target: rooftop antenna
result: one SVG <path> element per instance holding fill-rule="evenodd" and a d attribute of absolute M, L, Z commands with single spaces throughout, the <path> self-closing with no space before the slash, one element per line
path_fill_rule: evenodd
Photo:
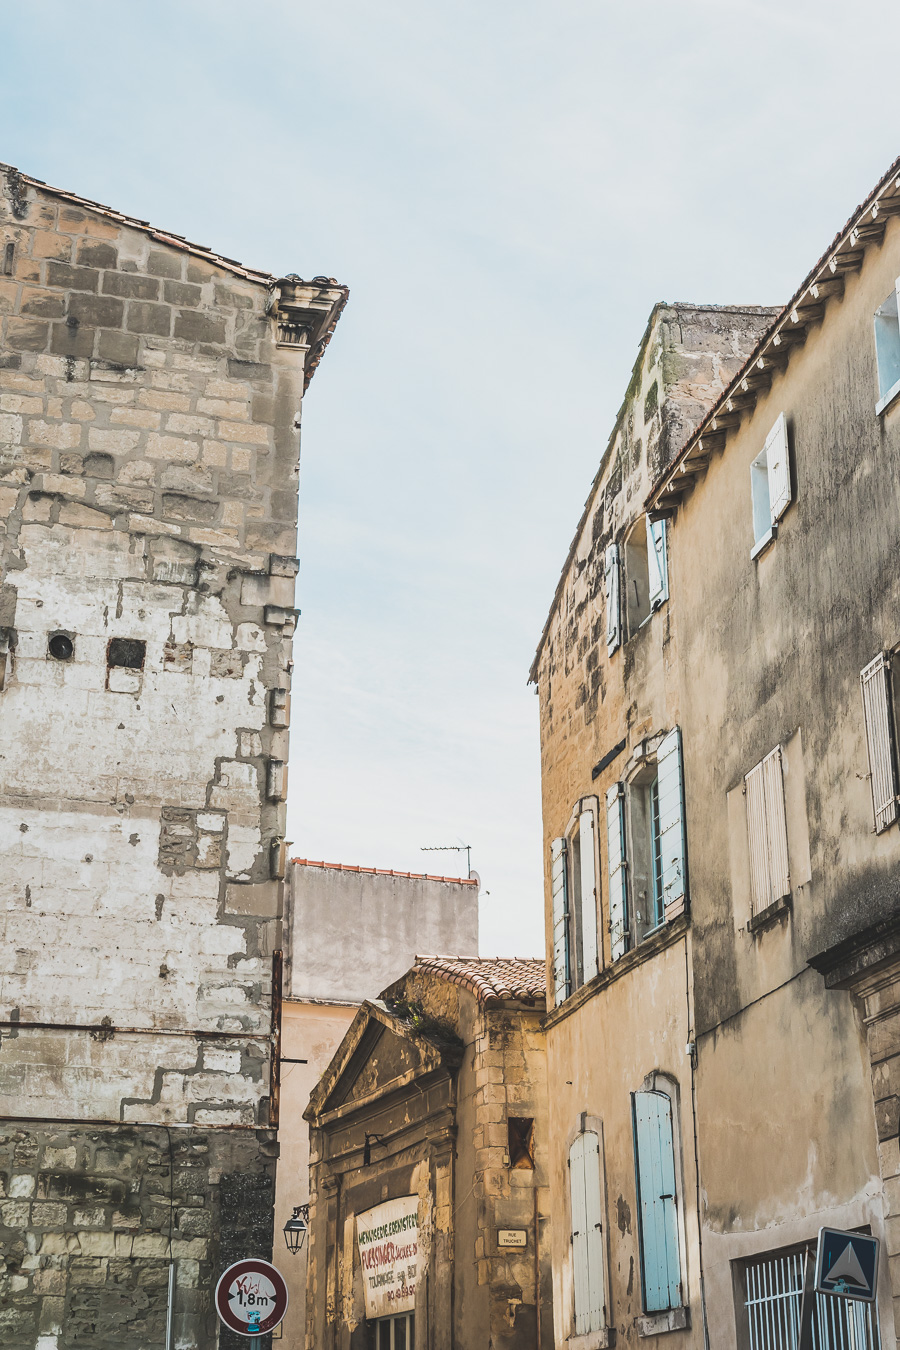
<path fill-rule="evenodd" d="M 467 874 L 470 879 L 472 875 L 471 862 L 471 845 L 453 845 L 449 846 L 420 846 L 420 851 L 453 851 L 460 852 L 465 851 L 467 855 Z"/>

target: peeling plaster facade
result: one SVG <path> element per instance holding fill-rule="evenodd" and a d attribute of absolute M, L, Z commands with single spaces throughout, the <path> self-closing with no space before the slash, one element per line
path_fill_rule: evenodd
<path fill-rule="evenodd" d="M 177 1271 L 173 1327 L 179 1347 L 217 1344 L 211 1294 L 220 1269 L 239 1255 L 271 1253 L 277 1112 L 271 1064 L 278 1009 L 300 426 L 302 395 L 347 297 L 335 282 L 272 278 L 0 166 L 0 725 L 0 924 L 0 1153 L 0 1247 L 5 1259 L 0 1339 L 15 1350 L 60 1350 L 74 1344 L 142 1348 L 166 1335 L 168 1263 Z"/>

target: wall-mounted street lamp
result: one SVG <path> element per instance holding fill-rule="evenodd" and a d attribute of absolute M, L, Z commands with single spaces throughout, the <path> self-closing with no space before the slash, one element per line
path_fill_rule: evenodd
<path fill-rule="evenodd" d="M 283 1230 L 287 1247 L 292 1254 L 296 1254 L 301 1250 L 308 1230 L 309 1203 L 294 1207 L 292 1216 L 288 1220 Z"/>

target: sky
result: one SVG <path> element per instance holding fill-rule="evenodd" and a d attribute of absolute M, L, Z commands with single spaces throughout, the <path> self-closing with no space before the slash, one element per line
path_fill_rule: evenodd
<path fill-rule="evenodd" d="M 543 954 L 538 702 L 526 677 L 566 552 L 623 394 L 650 310 L 657 300 L 775 304 L 787 299 L 835 233 L 900 151 L 900 106 L 894 62 L 900 46 L 900 6 L 893 0 L 758 0 L 316 0 L 160 0 L 141 5 L 113 0 L 0 0 L 0 161 L 269 271 L 332 276 L 350 287 L 350 303 L 304 401 L 298 589 L 288 831 L 294 857 L 464 876 L 465 852 L 423 853 L 423 847 L 469 845 L 481 882 L 481 954 Z"/>

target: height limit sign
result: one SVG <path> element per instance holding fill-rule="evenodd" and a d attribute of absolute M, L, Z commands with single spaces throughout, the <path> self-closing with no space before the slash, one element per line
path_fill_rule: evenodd
<path fill-rule="evenodd" d="M 252 1338 L 259 1337 L 271 1332 L 282 1320 L 288 1307 L 288 1290 L 283 1277 L 275 1267 L 265 1260 L 253 1258 L 240 1261 L 227 1268 L 218 1281 L 215 1296 L 216 1311 L 223 1324 L 239 1335 Z"/>

